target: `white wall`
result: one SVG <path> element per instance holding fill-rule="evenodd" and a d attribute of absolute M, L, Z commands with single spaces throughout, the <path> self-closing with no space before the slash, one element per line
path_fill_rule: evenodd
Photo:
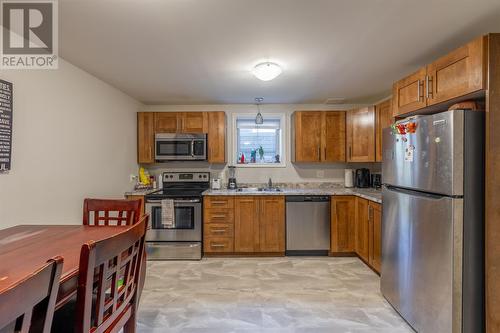
<path fill-rule="evenodd" d="M 285 140 L 286 152 L 286 167 L 282 168 L 271 167 L 267 168 L 237 168 L 237 181 L 247 183 L 265 183 L 270 176 L 274 182 L 344 182 L 344 171 L 345 167 L 352 168 L 367 167 L 375 171 L 380 171 L 380 163 L 368 163 L 364 164 L 356 163 L 349 164 L 345 163 L 319 164 L 292 164 L 290 160 L 291 152 L 291 146 L 290 115 L 297 110 L 340 110 L 353 108 L 353 105 L 340 105 L 270 104 L 261 106 L 261 111 L 265 118 L 265 113 L 286 113 L 286 136 Z M 177 111 L 226 111 L 228 128 L 226 141 L 228 150 L 228 165 L 234 164 L 231 159 L 233 150 L 232 143 L 232 115 L 236 113 L 246 113 L 250 112 L 256 114 L 257 110 L 255 105 L 237 104 L 239 105 L 166 105 L 144 106 L 142 111 L 168 112 Z M 164 171 L 189 170 L 204 171 L 208 168 L 215 174 L 227 169 L 220 165 L 212 165 L 201 162 L 171 162 L 147 169 L 154 175 Z"/>
<path fill-rule="evenodd" d="M 0 78 L 13 83 L 13 142 L 12 169 L 9 174 L 0 174 L 0 228 L 21 224 L 81 224 L 82 206 L 84 197 L 123 197 L 123 192 L 130 189 L 129 174 L 137 172 L 136 155 L 136 114 L 141 104 L 123 93 L 72 65 L 60 59 L 58 70 L 0 71 Z"/>

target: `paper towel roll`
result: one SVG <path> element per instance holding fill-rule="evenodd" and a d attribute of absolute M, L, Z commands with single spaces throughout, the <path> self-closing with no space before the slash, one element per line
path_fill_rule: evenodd
<path fill-rule="evenodd" d="M 354 169 L 345 169 L 345 187 L 354 187 Z"/>

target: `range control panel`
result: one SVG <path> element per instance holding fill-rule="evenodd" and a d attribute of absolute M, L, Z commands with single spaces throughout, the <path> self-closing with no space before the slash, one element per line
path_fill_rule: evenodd
<path fill-rule="evenodd" d="M 210 178 L 210 173 L 208 172 L 165 172 L 167 173 L 163 173 L 163 182 L 209 182 Z"/>

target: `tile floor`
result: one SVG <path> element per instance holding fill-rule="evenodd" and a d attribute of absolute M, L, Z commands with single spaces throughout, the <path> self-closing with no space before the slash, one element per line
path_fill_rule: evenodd
<path fill-rule="evenodd" d="M 357 258 L 308 258 L 287 257 L 279 258 L 204 259 L 198 262 L 148 262 L 148 271 L 138 315 L 138 333 L 153 332 L 220 333 L 233 332 L 308 332 L 312 333 L 335 332 L 413 332 L 385 300 L 379 292 L 379 277 Z"/>

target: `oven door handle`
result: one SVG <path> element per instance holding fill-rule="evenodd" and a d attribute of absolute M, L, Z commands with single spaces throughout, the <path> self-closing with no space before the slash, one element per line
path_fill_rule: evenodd
<path fill-rule="evenodd" d="M 202 201 L 199 199 L 191 199 L 189 200 L 174 200 L 174 204 L 181 203 L 199 203 Z M 146 203 L 147 204 L 161 203 L 161 200 L 147 200 Z"/>

